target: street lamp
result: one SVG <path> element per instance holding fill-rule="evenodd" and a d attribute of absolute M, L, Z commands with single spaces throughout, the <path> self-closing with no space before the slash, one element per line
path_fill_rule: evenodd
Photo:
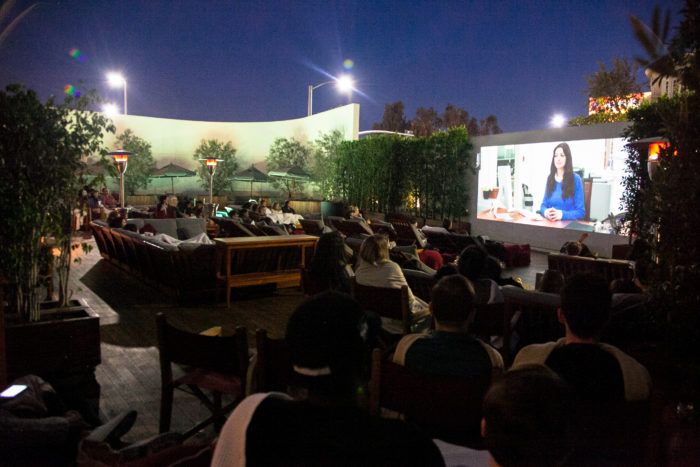
<path fill-rule="evenodd" d="M 309 84 L 308 89 L 308 102 L 307 104 L 308 116 L 312 115 L 313 90 L 328 84 L 336 84 L 340 92 L 347 92 L 352 91 L 353 87 L 353 82 L 351 76 L 344 75 L 339 78 L 328 81 L 314 86 Z"/>
<path fill-rule="evenodd" d="M 125 78 L 121 74 L 113 72 L 107 73 L 107 78 L 110 86 L 114 87 L 118 87 L 123 86 L 124 98 L 124 115 L 127 115 L 127 82 Z"/>
<path fill-rule="evenodd" d="M 106 155 L 113 156 L 114 160 L 117 165 L 117 169 L 119 173 L 120 177 L 120 203 L 121 209 L 124 209 L 124 174 L 127 168 L 128 157 L 134 154 L 124 150 L 117 150 L 110 152 Z"/>

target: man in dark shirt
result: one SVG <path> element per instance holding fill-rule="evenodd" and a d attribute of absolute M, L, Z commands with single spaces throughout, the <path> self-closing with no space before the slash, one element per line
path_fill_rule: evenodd
<path fill-rule="evenodd" d="M 474 314 L 474 290 L 469 280 L 460 275 L 453 275 L 442 278 L 433 288 L 430 308 L 436 331 L 432 334 L 410 334 L 403 337 L 397 346 L 393 361 L 419 371 L 447 376 L 474 377 L 490 373 L 494 369 L 503 370 L 503 361 L 501 355 L 494 348 L 467 333 Z"/>
<path fill-rule="evenodd" d="M 299 306 L 289 320 L 286 337 L 294 373 L 290 383 L 294 397 L 280 393 L 260 393 L 247 397 L 233 412 L 222 429 L 211 466 L 441 466 L 445 463 L 435 443 L 415 427 L 400 420 L 389 420 L 372 417 L 358 407 L 358 400 L 368 376 L 368 364 L 372 327 L 360 305 L 348 295 L 335 292 L 324 292 L 308 299 Z"/>
<path fill-rule="evenodd" d="M 561 294 L 561 307 L 558 311 L 558 319 L 565 326 L 566 336 L 558 341 L 541 344 L 533 344 L 522 349 L 515 358 L 513 368 L 526 364 L 545 364 L 554 370 L 571 385 L 580 400 L 606 402 L 647 400 L 650 396 L 651 380 L 648 372 L 642 365 L 616 347 L 598 342 L 602 332 L 610 317 L 611 297 L 607 282 L 598 276 L 587 274 L 580 274 L 568 278 Z"/>

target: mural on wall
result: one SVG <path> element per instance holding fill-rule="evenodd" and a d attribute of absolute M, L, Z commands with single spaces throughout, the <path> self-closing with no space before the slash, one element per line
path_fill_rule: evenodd
<path fill-rule="evenodd" d="M 357 140 L 359 129 L 359 104 L 351 104 L 309 116 L 292 120 L 265 122 L 212 122 L 177 120 L 129 115 L 118 115 L 112 118 L 118 135 L 128 129 L 151 144 L 152 154 L 158 169 L 173 163 L 193 172 L 197 170 L 193 155 L 202 140 L 217 140 L 231 143 L 235 150 L 238 166 L 242 168 L 253 166 L 264 173 L 268 172 L 265 160 L 274 141 L 279 138 L 292 138 L 305 144 L 313 141 L 321 135 L 338 129 L 346 140 Z M 138 194 L 159 194 L 168 193 L 175 189 L 177 193 L 190 194 L 204 194 L 203 190 L 195 177 L 182 177 L 173 185 L 171 177 L 152 178 L 147 189 L 139 191 Z M 256 189 L 263 196 L 272 196 L 280 191 L 268 183 L 260 183 Z M 241 180 L 234 182 L 235 194 L 250 195 L 250 183 Z M 104 140 L 109 149 L 118 149 L 115 136 L 110 134 Z M 110 188 L 116 187 L 117 181 L 108 178 Z"/>

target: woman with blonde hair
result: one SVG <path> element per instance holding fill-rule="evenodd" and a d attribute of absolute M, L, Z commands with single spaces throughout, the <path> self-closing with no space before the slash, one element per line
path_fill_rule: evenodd
<path fill-rule="evenodd" d="M 358 284 L 378 287 L 395 288 L 400 288 L 405 285 L 408 286 L 407 282 L 400 266 L 389 258 L 389 241 L 387 236 L 382 234 L 376 234 L 366 238 L 361 245 L 359 253 L 360 263 L 355 272 L 356 280 Z M 424 314 L 428 309 L 428 304 L 423 301 L 419 298 L 415 298 L 409 286 L 408 290 L 409 298 L 409 304 L 414 314 Z"/>

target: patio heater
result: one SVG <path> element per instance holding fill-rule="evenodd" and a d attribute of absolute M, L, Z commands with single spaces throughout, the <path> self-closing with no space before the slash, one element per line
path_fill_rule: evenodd
<path fill-rule="evenodd" d="M 208 158 L 204 159 L 199 159 L 205 161 L 205 165 L 209 173 L 210 177 L 210 187 L 209 194 L 210 202 L 214 207 L 213 198 L 213 177 L 217 166 L 219 161 L 220 163 L 224 159 Z M 213 206 L 212 211 L 212 215 L 216 215 L 216 210 Z"/>
<path fill-rule="evenodd" d="M 107 153 L 108 156 L 113 156 L 115 162 L 119 173 L 120 183 L 120 190 L 119 194 L 120 200 L 120 205 L 121 209 L 124 209 L 124 198 L 124 174 L 127 168 L 128 157 L 134 154 L 127 151 L 122 150 L 118 150 Z"/>

